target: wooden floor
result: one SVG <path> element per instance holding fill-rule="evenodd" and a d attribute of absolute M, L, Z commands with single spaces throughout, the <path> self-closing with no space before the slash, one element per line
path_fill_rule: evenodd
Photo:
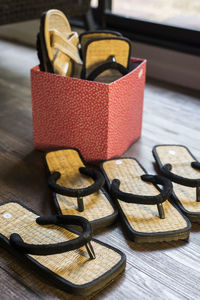
<path fill-rule="evenodd" d="M 17 200 L 44 214 L 54 213 L 51 200 L 51 194 L 48 188 L 41 152 L 34 150 L 32 136 L 32 119 L 29 68 L 37 64 L 36 50 L 5 42 L 0 40 L 0 173 L 0 202 L 8 200 Z M 127 255 L 127 265 L 125 273 L 102 292 L 93 299 L 104 299 L 108 300 L 125 299 L 200 299 L 200 225 L 193 225 L 189 242 L 175 242 L 138 245 L 125 239 L 122 233 L 119 222 L 104 231 L 98 233 L 97 238 L 122 250 Z M 149 82 L 146 87 L 145 94 L 143 126 L 142 138 L 130 147 L 125 155 L 137 157 L 142 164 L 150 173 L 155 172 L 153 163 L 154 161 L 151 152 L 153 145 L 161 143 L 180 143 L 188 146 L 196 157 L 200 159 L 200 99 L 197 93 L 154 82 Z M 0 299 L 83 299 L 65 293 L 49 285 L 0 247 Z"/>

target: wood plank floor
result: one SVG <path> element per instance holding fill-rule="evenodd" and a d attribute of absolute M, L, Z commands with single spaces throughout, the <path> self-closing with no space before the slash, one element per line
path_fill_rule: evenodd
<path fill-rule="evenodd" d="M 41 152 L 34 150 L 32 138 L 32 120 L 29 69 L 38 63 L 35 50 L 0 40 L 0 203 L 7 200 L 17 200 L 44 214 L 48 214 L 54 212 L 51 199 L 51 194 L 48 188 Z M 116 224 L 97 234 L 97 238 L 122 250 L 127 255 L 127 265 L 125 273 L 102 292 L 93 299 L 105 299 L 110 300 L 123 299 L 200 299 L 200 225 L 194 224 L 192 230 L 189 242 L 176 242 L 149 244 L 136 244 L 125 239 L 120 228 L 120 223 Z M 154 162 L 151 152 L 153 145 L 161 143 L 179 143 L 188 146 L 196 157 L 200 159 L 200 99 L 198 94 L 187 90 L 181 89 L 155 82 L 148 82 L 145 91 L 143 129 L 142 138 L 130 147 L 124 156 L 135 156 L 149 172 L 154 172 Z M 0 299 L 84 299 L 63 292 L 51 286 L 8 253 L 0 247 Z"/>

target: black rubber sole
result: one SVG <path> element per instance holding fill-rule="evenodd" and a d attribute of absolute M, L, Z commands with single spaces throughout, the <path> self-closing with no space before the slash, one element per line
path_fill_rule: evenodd
<path fill-rule="evenodd" d="M 39 66 L 41 71 L 52 73 L 54 73 L 53 67 L 50 60 L 48 56 L 48 52 L 46 46 L 45 38 L 44 33 L 45 20 L 46 16 L 46 12 L 44 12 L 41 17 L 40 26 L 40 31 L 37 35 L 37 41 L 36 45 L 38 58 L 40 62 Z"/>

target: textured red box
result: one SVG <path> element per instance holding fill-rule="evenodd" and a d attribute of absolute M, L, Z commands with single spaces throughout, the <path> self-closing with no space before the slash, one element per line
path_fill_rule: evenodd
<path fill-rule="evenodd" d="M 143 99 L 145 82 L 146 64 L 146 60 L 131 58 L 132 62 L 138 63 L 138 66 L 128 74 L 113 82 L 108 84 L 95 82 L 43 72 L 40 72 L 38 65 L 31 70 L 31 78 L 32 100 L 33 117 L 34 139 L 35 148 L 43 150 L 66 147 L 75 147 L 80 150 L 86 161 L 94 161 L 103 160 L 122 155 L 132 143 L 140 137 L 142 124 Z"/>

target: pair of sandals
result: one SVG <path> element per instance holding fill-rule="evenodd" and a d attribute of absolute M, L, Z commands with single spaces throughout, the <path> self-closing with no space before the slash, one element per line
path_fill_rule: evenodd
<path fill-rule="evenodd" d="M 132 48 L 131 43 L 127 38 L 122 37 L 120 33 L 112 31 L 101 31 L 85 32 L 78 36 L 77 32 L 72 32 L 70 25 L 65 15 L 61 11 L 53 9 L 43 13 L 40 25 L 40 31 L 37 37 L 37 49 L 40 62 L 40 70 L 52 73 L 55 73 L 66 76 L 77 76 L 77 70 L 82 66 L 81 72 L 78 71 L 81 79 L 94 80 L 98 78 L 98 81 L 110 81 L 119 78 L 119 74 L 124 75 L 128 73 L 130 68 L 130 59 Z"/>
<path fill-rule="evenodd" d="M 54 201 L 59 215 L 47 216 L 42 216 L 21 204 L 16 202 L 9 202 L 0 204 L 0 216 L 1 220 L 0 239 L 1 245 L 20 258 L 58 287 L 68 292 L 81 295 L 95 294 L 116 278 L 125 269 L 126 257 L 120 250 L 92 238 L 92 231 L 106 226 L 114 222 L 119 212 L 124 230 L 128 237 L 135 242 L 156 242 L 188 239 L 191 225 L 189 220 L 200 223 L 200 205 L 199 198 L 200 176 L 200 164 L 186 147 L 179 145 L 159 145 L 154 147 L 153 154 L 160 170 L 164 176 L 154 175 L 149 175 L 135 158 L 121 158 L 104 161 L 100 166 L 100 170 L 86 166 L 83 158 L 77 149 L 69 148 L 48 152 L 45 157 L 45 161 L 49 174 L 48 182 L 53 191 Z M 103 186 L 106 181 L 109 193 L 106 192 Z M 81 233 L 77 230 L 77 226 L 82 228 Z M 163 185 L 162 189 L 157 185 Z"/>

